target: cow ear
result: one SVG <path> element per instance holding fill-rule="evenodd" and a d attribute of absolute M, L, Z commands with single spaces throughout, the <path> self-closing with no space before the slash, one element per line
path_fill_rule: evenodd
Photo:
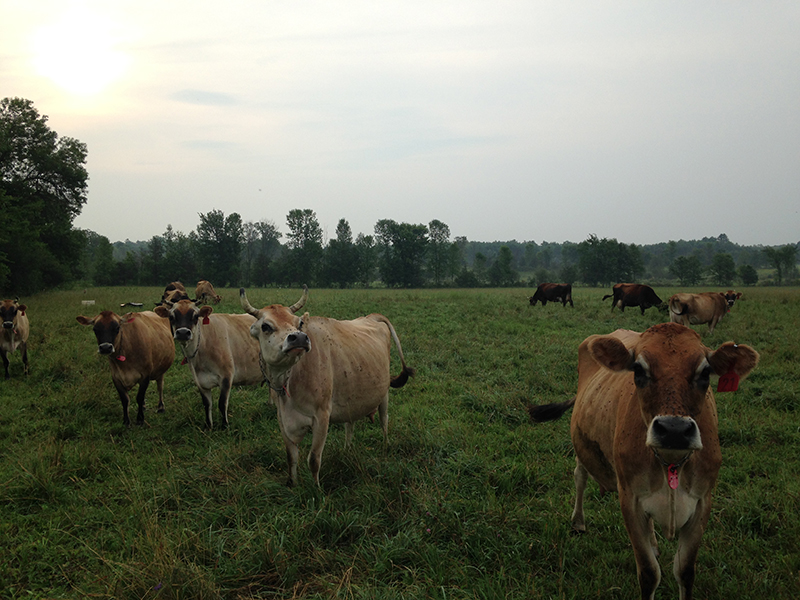
<path fill-rule="evenodd" d="M 206 305 L 199 309 L 199 316 L 205 319 L 213 312 L 213 308 L 208 305 Z"/>
<path fill-rule="evenodd" d="M 94 321 L 94 319 L 90 319 L 86 317 L 81 315 L 76 317 L 77 322 L 78 322 L 83 325 L 92 325 Z"/>
<path fill-rule="evenodd" d="M 614 337 L 606 336 L 599 336 L 589 342 L 588 348 L 594 359 L 603 366 L 613 371 L 631 370 L 633 363 L 633 352 L 626 347 L 623 342 Z"/>
<path fill-rule="evenodd" d="M 19 311 L 24 314 L 27 309 L 27 306 L 23 304 L 19 305 L 18 306 L 18 311 Z"/>
<path fill-rule="evenodd" d="M 731 342 L 726 342 L 715 351 L 711 352 L 708 356 L 708 360 L 713 369 L 716 374 L 721 376 L 734 371 L 741 379 L 753 370 L 759 361 L 759 354 L 753 349 L 746 345 L 738 345 Z"/>
<path fill-rule="evenodd" d="M 164 318 L 168 318 L 169 316 L 169 310 L 165 307 L 162 305 L 158 306 L 156 306 L 153 310 L 158 316 Z"/>

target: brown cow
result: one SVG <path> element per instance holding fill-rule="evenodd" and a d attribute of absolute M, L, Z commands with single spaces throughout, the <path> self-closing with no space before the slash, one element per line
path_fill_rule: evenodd
<path fill-rule="evenodd" d="M 571 284 L 542 283 L 537 288 L 536 292 L 529 299 L 530 305 L 535 306 L 537 301 L 541 301 L 543 307 L 550 301 L 555 302 L 559 301 L 562 302 L 562 306 L 566 306 L 567 301 L 571 305 L 569 306 L 574 307 L 573 301 L 571 296 L 572 290 Z"/>
<path fill-rule="evenodd" d="M 571 422 L 571 435 L 577 461 L 575 472 L 576 497 L 571 524 L 576 531 L 585 531 L 583 497 L 589 474 L 605 490 L 618 490 L 623 519 L 633 548 L 642 598 L 652 599 L 661 578 L 653 522 L 658 522 L 668 539 L 679 536 L 673 567 L 682 599 L 691 599 L 698 547 L 710 513 L 711 497 L 721 462 L 716 405 L 709 383 L 711 374 L 746 376 L 758 362 L 759 355 L 749 347 L 728 342 L 713 351 L 703 345 L 697 332 L 678 324 L 664 322 L 641 333 L 620 329 L 609 335 L 588 337 L 578 348 L 578 394 L 568 402 L 530 408 L 534 421 L 553 420 L 574 406 Z"/>
<path fill-rule="evenodd" d="M 646 309 L 655 306 L 663 305 L 663 301 L 659 298 L 651 287 L 643 284 L 618 283 L 613 286 L 611 294 L 603 296 L 602 301 L 608 298 L 612 297 L 612 304 L 611 311 L 617 306 L 623 313 L 626 306 L 640 306 L 642 316 Z"/>
<path fill-rule="evenodd" d="M 399 339 L 390 321 L 380 314 L 373 314 L 350 321 L 342 321 L 305 314 L 300 318 L 294 314 L 303 307 L 308 297 L 307 287 L 299 301 L 290 307 L 274 304 L 259 310 L 250 305 L 242 288 L 239 296 L 243 309 L 257 319 L 250 329 L 251 335 L 258 340 L 265 378 L 269 384 L 271 397 L 277 408 L 280 428 L 286 448 L 290 477 L 287 485 L 296 485 L 300 441 L 308 431 L 312 431 L 312 445 L 308 460 L 313 479 L 318 486 L 321 459 L 330 423 L 345 423 L 346 444 L 351 443 L 354 422 L 378 412 L 385 442 L 388 438 L 388 388 L 403 386 L 414 373 L 405 363 Z M 403 371 L 395 378 L 390 377 L 390 348 L 393 340 L 396 345 Z"/>
<path fill-rule="evenodd" d="M 736 292 L 733 290 L 729 290 L 724 294 L 728 305 L 728 309 L 732 308 L 737 300 L 741 298 L 742 294 L 741 292 Z"/>
<path fill-rule="evenodd" d="M 707 292 L 699 294 L 683 293 L 674 294 L 669 300 L 670 321 L 688 326 L 692 324 L 709 324 L 709 333 L 713 333 L 715 327 L 736 300 L 736 294 L 732 294 L 733 300 L 729 301 L 728 297 L 723 292 Z"/>
<path fill-rule="evenodd" d="M 82 325 L 92 325 L 98 344 L 98 352 L 109 357 L 112 379 L 122 404 L 124 425 L 129 426 L 130 422 L 128 412 L 129 392 L 138 382 L 137 405 L 138 403 L 137 424 L 144 425 L 145 394 L 150 381 L 155 380 L 157 384 L 159 397 L 158 412 L 164 412 L 163 393 L 163 385 L 164 375 L 174 361 L 175 349 L 168 322 L 151 311 L 132 313 L 119 316 L 111 311 L 104 311 L 91 319 L 80 315 L 75 319 Z"/>
<path fill-rule="evenodd" d="M 200 393 L 205 410 L 207 429 L 213 428 L 212 407 L 212 389 L 219 386 L 220 394 L 218 403 L 223 429 L 228 426 L 228 402 L 232 385 L 258 385 L 264 380 L 259 364 L 259 344 L 250 336 L 250 327 L 254 320 L 252 316 L 243 314 L 211 314 L 213 310 L 209 305 L 199 308 L 190 300 L 181 300 L 169 309 L 161 305 L 155 309 L 156 314 L 169 320 L 174 339 L 179 343 Z"/>
<path fill-rule="evenodd" d="M 0 351 L 5 371 L 5 378 L 9 379 L 9 361 L 7 354 L 19 349 L 21 354 L 23 365 L 24 374 L 28 375 L 29 367 L 27 349 L 27 341 L 29 337 L 29 321 L 26 314 L 27 306 L 19 303 L 19 299 L 12 300 L 6 299 L 0 305 L 0 321 L 2 321 L 2 332 L 0 332 Z"/>
<path fill-rule="evenodd" d="M 195 298 L 196 296 L 195 302 L 198 304 L 209 304 L 212 302 L 217 305 L 222 299 L 220 295 L 216 294 L 212 284 L 206 280 L 202 280 L 197 283 Z"/>
<path fill-rule="evenodd" d="M 155 306 L 165 305 L 169 306 L 183 299 L 190 299 L 183 284 L 179 281 L 175 281 L 168 284 L 165 288 L 161 301 L 155 304 Z"/>

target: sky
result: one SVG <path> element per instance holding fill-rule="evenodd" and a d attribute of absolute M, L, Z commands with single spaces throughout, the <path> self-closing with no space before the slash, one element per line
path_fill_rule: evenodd
<path fill-rule="evenodd" d="M 287 214 L 294 209 L 313 209 L 327 238 L 335 237 L 338 220 L 346 219 L 355 234 L 372 234 L 379 219 L 426 225 L 434 219 L 447 223 L 451 234 L 475 241 L 580 242 L 592 234 L 638 245 L 726 234 L 734 243 L 776 245 L 800 241 L 800 3 L 751 1 L 589 2 L 451 0 L 355 1 L 140 1 L 0 0 L 0 97 L 29 98 L 54 131 L 88 144 L 89 199 L 74 224 L 115 240 L 147 240 L 171 227 L 188 234 L 208 211 L 238 212 L 244 221 L 272 221 L 285 236 Z"/>

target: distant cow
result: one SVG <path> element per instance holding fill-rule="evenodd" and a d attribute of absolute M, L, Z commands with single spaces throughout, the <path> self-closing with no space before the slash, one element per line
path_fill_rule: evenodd
<path fill-rule="evenodd" d="M 670 321 L 688 326 L 692 324 L 702 324 L 707 323 L 709 327 L 709 333 L 713 333 L 717 324 L 728 311 L 738 297 L 732 291 L 730 297 L 723 292 L 706 292 L 701 294 L 685 293 L 674 294 L 669 300 Z"/>
<path fill-rule="evenodd" d="M 733 307 L 736 301 L 741 298 L 742 294 L 741 292 L 736 292 L 733 290 L 729 290 L 724 294 L 728 305 L 728 310 Z"/>
<path fill-rule="evenodd" d="M 19 303 L 19 299 L 12 300 L 4 299 L 0 305 L 0 321 L 2 321 L 2 330 L 0 334 L 0 351 L 5 371 L 5 378 L 9 379 L 9 361 L 7 354 L 19 349 L 21 354 L 24 372 L 27 376 L 29 369 L 27 350 L 27 341 L 29 337 L 29 321 L 26 314 L 27 306 Z"/>
<path fill-rule="evenodd" d="M 179 281 L 174 281 L 166 286 L 161 301 L 155 304 L 157 306 L 165 305 L 169 306 L 183 299 L 190 299 L 183 284 Z"/>
<path fill-rule="evenodd" d="M 562 306 L 566 306 L 567 301 L 574 308 L 572 297 L 572 288 L 571 284 L 542 283 L 538 287 L 534 295 L 529 298 L 530 305 L 535 306 L 537 301 L 541 301 L 543 307 L 548 301 L 555 302 L 562 302 Z"/>
<path fill-rule="evenodd" d="M 710 513 L 711 497 L 721 463 L 715 399 L 709 384 L 711 373 L 745 376 L 756 366 L 759 356 L 752 348 L 728 342 L 713 351 L 703 345 L 697 332 L 673 322 L 653 326 L 642 334 L 622 329 L 606 336 L 589 336 L 578 348 L 578 395 L 566 402 L 530 408 L 534 421 L 555 420 L 574 405 L 571 422 L 571 435 L 577 461 L 575 472 L 576 497 L 572 519 L 573 530 L 585 531 L 583 498 L 588 476 L 596 480 L 603 491 L 618 491 L 624 522 L 633 548 L 642 598 L 652 599 L 661 577 L 653 522 L 658 522 L 668 539 L 679 536 L 674 568 L 682 599 L 691 598 L 698 547 Z"/>
<path fill-rule="evenodd" d="M 279 422 L 287 452 L 290 486 L 297 483 L 299 444 L 309 429 L 313 436 L 308 461 L 313 479 L 318 485 L 321 459 L 330 423 L 345 423 L 347 445 L 352 439 L 354 422 L 378 412 L 385 442 L 388 438 L 388 387 L 403 387 L 414 371 L 406 365 L 398 337 L 390 321 L 380 314 L 373 314 L 350 321 L 342 321 L 305 314 L 301 318 L 294 314 L 304 306 L 308 296 L 307 287 L 298 302 L 289 307 L 274 304 L 259 310 L 249 304 L 243 287 L 240 291 L 241 305 L 246 312 L 257 319 L 250 328 L 251 335 L 258 340 L 264 374 L 270 388 L 270 394 L 277 408 Z M 392 379 L 390 375 L 390 348 L 394 340 L 402 366 L 401 374 Z"/>
<path fill-rule="evenodd" d="M 245 314 L 211 314 L 213 310 L 209 305 L 199 308 L 191 300 L 181 300 L 170 308 L 160 306 L 155 308 L 155 313 L 169 321 L 174 338 L 180 345 L 200 393 L 205 410 L 207 428 L 213 428 L 212 407 L 212 391 L 216 386 L 221 389 L 218 403 L 223 429 L 228 426 L 228 404 L 231 387 L 235 385 L 258 385 L 264 380 L 259 364 L 259 347 L 257 341 L 250 336 L 250 326 L 255 322 L 252 316 Z"/>
<path fill-rule="evenodd" d="M 152 312 L 127 313 L 121 317 L 111 311 L 104 311 L 92 318 L 81 316 L 75 317 L 81 325 L 92 325 L 98 344 L 98 352 L 109 357 L 112 379 L 122 404 L 124 425 L 129 426 L 130 421 L 128 413 L 129 391 L 134 385 L 139 384 L 137 396 L 138 411 L 137 416 L 137 424 L 144 425 L 145 394 L 150 381 L 155 380 L 157 384 L 159 397 L 158 412 L 164 412 L 163 393 L 163 383 L 164 375 L 174 361 L 175 348 L 168 322 Z"/>
<path fill-rule="evenodd" d="M 195 300 L 196 304 L 208 304 L 212 302 L 217 305 L 222 299 L 215 291 L 212 284 L 206 280 L 202 280 L 198 282 L 196 289 Z"/>
<path fill-rule="evenodd" d="M 626 306 L 639 306 L 643 315 L 646 309 L 655 306 L 663 305 L 663 301 L 659 298 L 651 287 L 643 284 L 618 283 L 613 286 L 611 294 L 603 296 L 602 301 L 608 298 L 612 297 L 612 304 L 611 311 L 617 306 L 623 313 Z"/>

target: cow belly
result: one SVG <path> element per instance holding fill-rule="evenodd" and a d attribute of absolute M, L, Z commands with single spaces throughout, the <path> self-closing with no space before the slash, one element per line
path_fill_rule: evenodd
<path fill-rule="evenodd" d="M 194 371 L 195 381 L 199 388 L 204 389 L 211 389 L 220 386 L 221 376 L 217 373 L 209 371 Z"/>
<path fill-rule="evenodd" d="M 666 536 L 670 538 L 670 524 L 673 523 L 675 532 L 683 527 L 696 512 L 699 499 L 690 495 L 681 488 L 674 491 L 674 507 L 670 499 L 670 490 L 665 481 L 664 486 L 654 494 L 641 498 L 640 503 L 642 510 L 662 527 Z"/>

